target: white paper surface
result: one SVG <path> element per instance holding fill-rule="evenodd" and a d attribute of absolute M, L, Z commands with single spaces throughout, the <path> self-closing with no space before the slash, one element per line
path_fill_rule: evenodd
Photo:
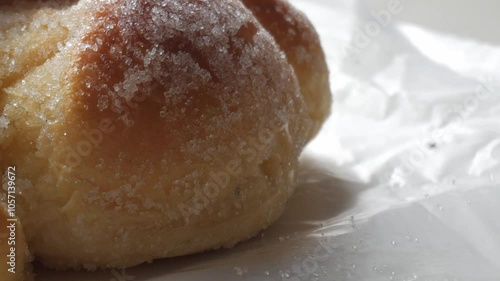
<path fill-rule="evenodd" d="M 79 281 L 256 280 L 337 280 L 375 281 L 382 280 L 407 281 L 413 280 L 436 281 L 500 281 L 500 117 L 500 47 L 430 30 L 398 19 L 399 14 L 392 14 L 389 24 L 362 46 L 354 43 L 360 31 L 373 21 L 372 9 L 347 0 L 296 0 L 292 2 L 308 14 L 320 33 L 332 73 L 332 87 L 335 96 L 334 113 L 319 136 L 304 153 L 301 171 L 302 183 L 279 221 L 261 235 L 232 249 L 187 257 L 161 260 L 124 271 L 106 271 L 94 273 L 56 272 L 37 266 L 38 281 L 74 280 Z M 353 55 L 353 48 L 361 50 Z"/>

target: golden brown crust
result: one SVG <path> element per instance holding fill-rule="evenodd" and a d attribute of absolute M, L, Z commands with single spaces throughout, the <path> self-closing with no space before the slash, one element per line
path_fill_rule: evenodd
<path fill-rule="evenodd" d="M 312 137 L 316 135 L 327 117 L 329 116 L 332 99 L 329 84 L 329 72 L 326 64 L 325 55 L 321 46 L 318 34 L 311 23 L 304 14 L 297 10 L 285 0 L 241 0 L 253 13 L 259 21 L 274 37 L 281 48 L 286 54 L 288 60 L 295 70 L 306 104 L 308 112 L 315 124 L 312 128 L 310 135 Z"/>
<path fill-rule="evenodd" d="M 136 2 L 112 0 L 101 1 L 81 0 L 58 8 L 39 3 L 38 17 L 27 18 L 31 40 L 40 42 L 37 62 L 25 62 L 25 53 L 16 51 L 15 42 L 22 37 L 12 36 L 0 56 L 22 63 L 15 77 L 6 75 L 8 66 L 0 63 L 0 119 L 0 170 L 15 163 L 19 168 L 19 216 L 22 220 L 28 243 L 42 263 L 60 269 L 70 268 L 127 267 L 157 258 L 183 255 L 232 245 L 253 235 L 276 219 L 294 189 L 299 155 L 305 144 L 316 131 L 328 109 L 312 115 L 315 97 L 329 103 L 329 90 L 322 88 L 320 94 L 313 93 L 312 86 L 327 75 L 316 34 L 300 14 L 289 12 L 298 21 L 289 27 L 308 32 L 312 37 L 292 40 L 278 35 L 279 27 L 269 27 L 261 16 L 257 18 L 238 0 L 202 1 L 165 1 L 141 0 Z M 294 51 L 293 44 L 304 47 L 309 38 L 314 46 L 303 50 L 321 70 L 310 69 Z M 36 24 L 50 25 L 50 40 L 38 37 Z M 27 34 L 14 27 L 5 28 L 1 34 Z M 301 73 L 311 78 L 313 82 L 306 82 Z M 286 3 L 276 2 L 291 11 Z"/>

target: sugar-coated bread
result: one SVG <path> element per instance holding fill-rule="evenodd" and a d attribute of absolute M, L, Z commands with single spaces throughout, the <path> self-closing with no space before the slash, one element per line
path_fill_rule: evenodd
<path fill-rule="evenodd" d="M 298 11 L 285 0 L 241 0 L 251 11 L 265 29 L 272 34 L 280 47 L 286 54 L 288 61 L 293 67 L 300 86 L 302 95 L 306 104 L 307 111 L 313 123 L 310 129 L 309 137 L 314 137 L 329 114 L 332 101 L 329 84 L 329 73 L 325 60 L 325 56 L 317 34 L 315 30 L 305 15 Z"/>
<path fill-rule="evenodd" d="M 314 28 L 301 13 L 282 0 L 77 0 L 17 1 L 0 3 L 0 165 L 4 186 L 1 200 L 7 202 L 6 173 L 9 166 L 16 166 L 16 214 L 22 223 L 28 247 L 44 265 L 59 269 L 89 269 L 132 266 L 158 258 L 171 257 L 231 246 L 254 235 L 278 218 L 294 189 L 297 179 L 298 158 L 305 145 L 317 132 L 330 111 L 331 97 L 324 55 Z"/>

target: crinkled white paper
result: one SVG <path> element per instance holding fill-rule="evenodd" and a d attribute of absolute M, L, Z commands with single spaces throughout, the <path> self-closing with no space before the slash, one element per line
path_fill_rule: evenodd
<path fill-rule="evenodd" d="M 38 281 L 80 281 L 255 280 L 284 280 L 429 281 L 500 281 L 500 81 L 500 47 L 441 32 L 431 31 L 416 24 L 399 20 L 408 1 L 401 0 L 396 12 L 376 23 L 371 8 L 345 0 L 294 0 L 295 4 L 308 14 L 320 33 L 332 73 L 332 87 L 335 97 L 334 112 L 321 133 L 304 153 L 301 172 L 302 182 L 281 219 L 261 235 L 232 249 L 173 259 L 162 260 L 122 271 L 105 271 L 93 273 L 57 272 L 37 266 Z"/>

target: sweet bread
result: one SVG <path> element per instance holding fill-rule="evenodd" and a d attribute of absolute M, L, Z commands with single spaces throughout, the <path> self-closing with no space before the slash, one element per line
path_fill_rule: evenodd
<path fill-rule="evenodd" d="M 132 266 L 155 259 L 189 254 L 233 245 L 254 235 L 278 218 L 297 181 L 298 158 L 304 146 L 314 136 L 329 113 L 331 101 L 326 63 L 317 35 L 309 21 L 284 0 L 201 0 L 193 1 L 118 0 L 16 1 L 0 4 L 0 168 L 4 177 L 3 202 L 7 201 L 6 174 L 8 167 L 16 166 L 16 214 L 22 226 L 29 249 L 43 265 L 58 269 L 89 269 Z"/>

